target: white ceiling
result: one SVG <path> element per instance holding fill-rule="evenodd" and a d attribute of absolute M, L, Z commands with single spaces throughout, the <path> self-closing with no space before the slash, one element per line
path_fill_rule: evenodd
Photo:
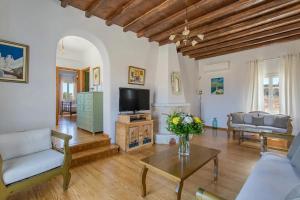
<path fill-rule="evenodd" d="M 69 51 L 73 51 L 82 52 L 87 50 L 91 48 L 95 48 L 95 47 L 92 43 L 85 39 L 80 37 L 74 36 L 67 36 L 63 38 L 59 41 L 57 48 L 60 49 L 62 46 L 62 42 L 65 50 Z"/>

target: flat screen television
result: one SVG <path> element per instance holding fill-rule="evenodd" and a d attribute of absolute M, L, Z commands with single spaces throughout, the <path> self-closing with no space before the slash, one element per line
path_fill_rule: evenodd
<path fill-rule="evenodd" d="M 131 111 L 135 113 L 137 111 L 145 110 L 149 110 L 150 108 L 150 91 L 146 89 L 123 88 L 122 88 L 119 88 L 119 111 L 122 112 L 126 112 Z"/>

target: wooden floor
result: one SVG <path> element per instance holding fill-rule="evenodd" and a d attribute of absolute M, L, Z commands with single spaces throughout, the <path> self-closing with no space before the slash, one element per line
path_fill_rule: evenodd
<path fill-rule="evenodd" d="M 93 134 L 89 132 L 82 129 L 77 128 L 76 121 L 76 115 L 71 115 L 73 116 L 64 116 L 59 118 L 58 125 L 56 126 L 56 130 L 60 132 L 68 134 L 72 136 L 72 138 L 70 141 L 70 146 L 75 146 L 75 145 L 87 143 L 92 142 L 98 140 L 102 140 L 100 139 L 105 138 L 108 136 L 105 134 L 101 134 L 97 133 L 93 135 Z"/>
<path fill-rule="evenodd" d="M 155 152 L 163 151 L 169 147 L 169 145 L 156 145 L 140 151 L 133 152 L 129 154 L 121 153 L 118 155 L 108 158 L 92 162 L 82 166 L 77 167 L 71 170 L 72 176 L 69 189 L 65 194 L 62 189 L 62 178 L 58 177 L 53 179 L 47 183 L 37 186 L 30 190 L 16 195 L 10 198 L 12 200 L 62 199 L 87 200 L 139 200 L 145 199 L 150 200 L 172 200 L 176 199 L 175 189 L 177 184 L 150 171 L 147 177 L 147 194 L 146 198 L 140 197 L 139 182 L 139 176 L 141 167 L 138 162 L 138 160 Z M 213 163 L 209 163 L 185 181 L 182 196 L 182 200 L 193 200 L 197 189 L 199 186 L 222 197 L 229 200 L 234 199 L 240 190 L 251 170 L 260 156 L 259 149 L 237 145 L 237 141 L 227 140 L 227 134 L 223 131 L 214 132 L 209 128 L 204 136 L 193 137 L 192 143 L 209 147 L 220 149 L 219 166 L 220 173 L 218 182 L 214 185 L 212 171 Z"/>

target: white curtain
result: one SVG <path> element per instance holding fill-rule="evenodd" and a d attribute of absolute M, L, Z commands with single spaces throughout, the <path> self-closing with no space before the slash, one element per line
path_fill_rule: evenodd
<path fill-rule="evenodd" d="M 264 107 L 264 101 L 263 82 L 263 66 L 264 62 L 260 62 L 257 60 L 252 60 L 254 61 L 250 61 L 250 80 L 249 85 L 248 96 L 247 101 L 248 99 L 247 106 L 247 111 L 263 111 Z"/>
<path fill-rule="evenodd" d="M 300 130 L 300 121 L 299 117 L 300 113 L 300 105 L 299 107 L 300 99 L 300 89 L 299 85 L 300 65 L 300 55 L 298 54 L 289 54 L 291 55 L 282 56 L 281 58 L 280 73 L 280 105 L 281 113 L 284 114 L 290 115 L 293 119 L 294 131 L 294 133 L 298 133 Z"/>

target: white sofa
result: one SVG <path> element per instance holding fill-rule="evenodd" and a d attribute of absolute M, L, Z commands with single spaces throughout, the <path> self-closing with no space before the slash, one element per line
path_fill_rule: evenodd
<path fill-rule="evenodd" d="M 291 165 L 291 161 L 286 156 L 282 156 L 272 153 L 266 152 L 268 153 L 263 153 L 261 159 L 257 163 L 236 199 L 237 200 L 284 200 L 293 187 L 300 183 L 300 171 L 298 171 Z"/>
<path fill-rule="evenodd" d="M 291 200 L 295 198 L 286 198 L 292 196 L 300 198 L 300 132 L 294 139 L 290 148 L 287 156 L 277 154 L 269 152 L 263 153 L 261 158 L 256 164 L 250 175 L 247 180 L 236 199 L 237 200 L 284 200 L 286 199 Z"/>
<path fill-rule="evenodd" d="M 49 129 L 39 129 L 30 131 L 0 134 L 0 200 L 5 199 L 13 193 L 30 186 L 47 180 L 52 177 L 60 174 L 64 176 L 64 189 L 67 189 L 70 178 L 69 168 L 71 159 L 69 150 L 68 143 L 71 138 L 71 136 L 56 132 Z M 56 137 L 65 141 L 64 149 L 64 153 L 58 151 L 53 148 L 52 141 L 52 137 Z"/>
<path fill-rule="evenodd" d="M 240 130 L 240 128 L 250 128 L 253 130 L 257 129 L 261 130 L 272 131 L 273 133 L 286 134 L 292 134 L 293 130 L 292 122 L 292 118 L 290 116 L 278 114 L 270 114 L 265 112 L 257 111 L 252 111 L 254 112 L 245 113 L 241 112 L 231 113 L 228 116 L 227 127 L 228 125 L 228 138 L 229 136 L 232 131 L 235 137 L 235 132 L 236 130 Z"/>
<path fill-rule="evenodd" d="M 277 154 L 269 152 L 263 153 L 260 160 L 256 164 L 251 173 L 247 179 L 236 199 L 237 200 L 300 200 L 300 133 L 294 138 L 294 139 L 287 155 L 287 156 Z M 222 200 L 224 199 L 213 194 L 208 192 L 201 188 L 200 187 L 196 194 L 196 200 Z"/>

